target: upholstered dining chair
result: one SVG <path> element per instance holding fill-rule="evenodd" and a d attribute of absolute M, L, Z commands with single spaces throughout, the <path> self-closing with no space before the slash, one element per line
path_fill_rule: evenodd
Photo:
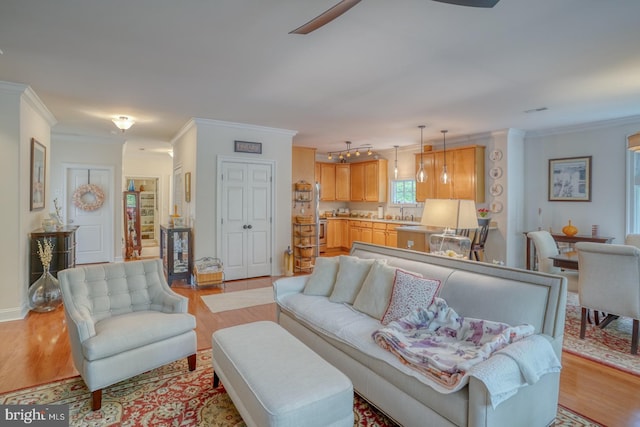
<path fill-rule="evenodd" d="M 631 354 L 637 354 L 640 311 L 640 249 L 631 245 L 624 245 L 584 242 L 580 242 L 575 245 L 578 255 L 578 261 L 580 266 L 579 285 L 580 304 L 582 308 L 580 338 L 585 337 L 587 310 L 592 309 L 608 313 L 607 318 L 600 323 L 600 327 L 605 327 L 609 320 L 620 316 L 633 318 L 631 349 Z"/>
<path fill-rule="evenodd" d="M 74 364 L 92 394 L 92 410 L 101 409 L 102 389 L 126 379 L 182 358 L 188 358 L 189 370 L 195 370 L 197 347 L 195 329 L 196 324 L 195 317 L 188 313 L 188 299 L 172 291 L 165 280 L 161 259 L 151 259 L 122 263 L 98 264 L 67 269 L 58 273 Z"/>
<path fill-rule="evenodd" d="M 560 268 L 553 265 L 553 261 L 549 257 L 557 255 L 560 253 L 557 244 L 552 235 L 547 231 L 541 230 L 527 233 L 527 235 L 534 243 L 537 259 L 538 271 L 554 274 L 561 275 L 567 278 L 567 290 L 574 292 L 578 292 L 578 272 L 574 271 L 563 270 Z"/>

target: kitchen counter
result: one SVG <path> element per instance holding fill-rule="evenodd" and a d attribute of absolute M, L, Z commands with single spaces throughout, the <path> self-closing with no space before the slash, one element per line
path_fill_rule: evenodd
<path fill-rule="evenodd" d="M 319 219 L 336 220 L 345 220 L 366 221 L 382 223 L 395 224 L 403 227 L 406 226 L 412 226 L 416 227 L 421 226 L 421 223 L 417 221 L 399 220 L 382 219 L 378 219 L 362 217 L 328 217 L 324 218 L 322 217 Z"/>

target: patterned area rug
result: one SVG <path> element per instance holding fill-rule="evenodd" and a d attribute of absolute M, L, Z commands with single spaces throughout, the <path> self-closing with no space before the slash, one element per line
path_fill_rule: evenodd
<path fill-rule="evenodd" d="M 211 351 L 199 351 L 196 371 L 189 372 L 185 360 L 178 361 L 117 384 L 103 391 L 102 409 L 93 413 L 90 409 L 90 394 L 80 378 L 76 377 L 26 389 L 0 394 L 0 404 L 70 404 L 70 426 L 96 427 L 101 426 L 154 426 L 158 427 L 173 426 L 216 426 L 223 427 L 246 426 L 223 387 L 212 389 Z M 355 427 L 396 427 L 394 423 L 356 394 L 354 404 Z M 555 426 L 599 426 L 559 405 Z"/>
<path fill-rule="evenodd" d="M 581 310 L 577 293 L 568 292 L 565 331 L 563 346 L 563 351 L 605 364 L 635 375 L 640 375 L 640 355 L 631 355 L 632 318 L 620 318 L 612 322 L 603 329 L 588 323 L 584 340 L 579 338 Z"/>

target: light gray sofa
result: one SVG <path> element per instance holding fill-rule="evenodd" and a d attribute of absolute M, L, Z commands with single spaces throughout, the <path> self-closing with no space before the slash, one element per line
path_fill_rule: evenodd
<path fill-rule="evenodd" d="M 102 389 L 123 380 L 182 358 L 188 358 L 189 370 L 195 370 L 197 345 L 195 330 L 196 324 L 195 317 L 188 313 L 188 299 L 172 291 L 165 280 L 161 259 L 151 259 L 131 262 L 89 265 L 63 270 L 58 275 L 62 292 L 65 312 L 74 364 L 92 394 L 92 411 L 101 408 Z"/>
<path fill-rule="evenodd" d="M 493 408 L 485 384 L 472 376 L 465 388 L 453 393 L 443 394 L 386 362 L 389 352 L 373 344 L 368 355 L 344 338 L 340 339 L 301 313 L 317 307 L 326 312 L 320 314 L 340 319 L 340 310 L 355 310 L 347 304 L 333 304 L 326 297 L 308 296 L 302 293 L 309 275 L 278 279 L 273 285 L 278 309 L 278 323 L 347 375 L 360 395 L 403 426 L 545 426 L 552 423 L 556 415 L 559 389 L 559 373 L 548 373 L 533 385 L 521 387 L 517 393 Z M 567 285 L 565 278 L 548 274 L 432 255 L 411 251 L 355 242 L 350 254 L 360 258 L 384 258 L 388 265 L 423 274 L 424 278 L 438 279 L 442 283 L 438 293 L 459 315 L 502 322 L 514 325 L 526 323 L 535 326 L 535 333 L 546 337 L 560 359 L 563 339 Z M 382 326 L 379 320 L 359 314 L 359 322 L 376 322 Z"/>

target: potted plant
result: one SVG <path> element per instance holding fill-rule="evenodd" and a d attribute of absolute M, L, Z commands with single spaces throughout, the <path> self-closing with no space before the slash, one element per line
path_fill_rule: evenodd
<path fill-rule="evenodd" d="M 486 208 L 481 208 L 477 210 L 478 214 L 478 223 L 481 227 L 482 226 L 489 224 L 491 217 L 490 219 L 489 213 L 490 215 L 490 210 Z"/>

